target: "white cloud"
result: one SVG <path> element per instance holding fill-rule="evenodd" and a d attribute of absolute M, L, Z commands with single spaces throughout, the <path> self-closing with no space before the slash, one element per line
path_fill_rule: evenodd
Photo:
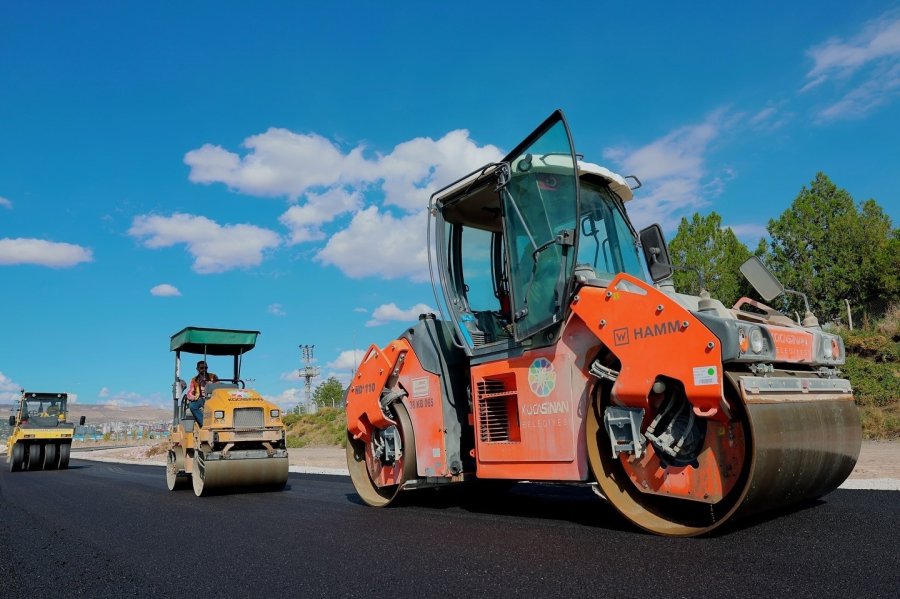
<path fill-rule="evenodd" d="M 337 187 L 320 194 L 309 192 L 305 193 L 305 203 L 290 207 L 278 220 L 291 230 L 290 243 L 293 244 L 324 239 L 326 236 L 320 225 L 331 221 L 338 216 L 359 209 L 363 204 L 363 194 L 358 191 L 350 191 Z"/>
<path fill-rule="evenodd" d="M 866 24 L 861 32 L 849 40 L 845 41 L 838 38 L 832 38 L 823 43 L 808 49 L 807 54 L 814 60 L 814 65 L 807 75 L 807 83 L 804 90 L 814 87 L 831 77 L 848 75 L 874 61 L 887 58 L 894 58 L 900 55 L 900 12 L 891 11 Z"/>
<path fill-rule="evenodd" d="M 328 240 L 316 256 L 322 263 L 336 266 L 351 277 L 378 276 L 389 279 L 407 277 L 420 281 L 427 280 L 424 211 L 430 196 L 434 191 L 484 164 L 501 159 L 502 152 L 493 145 L 480 146 L 471 139 L 467 130 L 453 130 L 440 138 L 420 137 L 400 143 L 387 154 L 378 153 L 367 158 L 362 144 L 345 152 L 335 143 L 315 133 L 301 134 L 272 127 L 265 132 L 247 138 L 242 145 L 247 151 L 243 156 L 215 145 L 207 144 L 186 154 L 185 161 L 191 168 L 190 181 L 204 184 L 221 183 L 236 191 L 259 196 L 283 196 L 299 203 L 289 208 L 279 219 L 290 231 L 289 244 Z M 322 227 L 343 215 L 352 215 L 349 223 L 329 238 Z M 400 208 L 396 214 L 386 210 L 388 206 Z"/>
<path fill-rule="evenodd" d="M 387 323 L 393 321 L 407 322 L 416 320 L 420 314 L 424 313 L 435 312 L 435 310 L 423 303 L 417 304 L 405 310 L 400 308 L 394 303 L 389 303 L 378 306 L 372 313 L 372 318 L 366 324 L 367 327 L 379 326 Z"/>
<path fill-rule="evenodd" d="M 0 206 L 11 209 L 12 207 L 12 202 L 8 199 L 4 197 L 0 196 Z"/>
<path fill-rule="evenodd" d="M 813 65 L 806 75 L 806 82 L 800 91 L 807 92 L 831 80 L 844 91 L 842 97 L 818 112 L 817 117 L 820 123 L 845 118 L 861 117 L 900 94 L 900 11 L 894 9 L 865 24 L 859 33 L 848 39 L 832 38 L 807 50 L 807 54 L 813 61 Z"/>
<path fill-rule="evenodd" d="M 375 205 L 356 213 L 346 228 L 334 234 L 316 255 L 316 259 L 324 264 L 335 266 L 352 278 L 379 276 L 386 279 L 394 279 L 408 277 L 415 281 L 429 281 L 425 228 L 427 223 L 425 210 L 398 218 L 387 212 L 383 212 Z"/>
<path fill-rule="evenodd" d="M 169 217 L 154 215 L 140 215 L 135 217 L 128 233 L 142 242 L 144 246 L 153 249 L 168 247 L 185 243 L 190 254 L 194 257 L 193 270 L 201 274 L 219 273 L 236 268 L 246 268 L 259 265 L 266 250 L 279 246 L 281 241 L 278 235 L 272 231 L 249 224 L 221 225 L 205 217 L 180 213 L 176 213 Z"/>
<path fill-rule="evenodd" d="M 270 128 L 264 133 L 249 137 L 242 144 L 249 152 L 242 157 L 219 146 L 207 144 L 186 154 L 185 161 L 191 168 L 189 179 L 200 184 L 223 183 L 235 190 L 257 196 L 284 196 L 295 200 L 311 189 L 332 188 L 345 185 L 358 186 L 382 180 L 386 203 L 396 205 L 410 211 L 424 207 L 431 192 L 482 165 L 502 157 L 500 150 L 493 145 L 479 146 L 469 138 L 469 132 L 463 129 L 451 131 L 438 140 L 422 137 L 400 143 L 388 154 L 379 154 L 370 160 L 364 157 L 364 146 L 358 146 L 345 153 L 333 142 L 317 134 L 298 134 L 282 128 Z"/>
<path fill-rule="evenodd" d="M 169 284 L 159 284 L 150 289 L 150 293 L 155 296 L 162 297 L 171 297 L 182 296 L 181 292 L 175 287 Z"/>
<path fill-rule="evenodd" d="M 775 114 L 777 110 L 775 106 L 767 106 L 767 107 L 759 111 L 748 119 L 748 123 L 752 125 L 759 124 L 771 119 Z"/>
<path fill-rule="evenodd" d="M 77 245 L 30 238 L 0 239 L 0 265 L 14 265 L 27 264 L 45 266 L 53 268 L 68 268 L 83 262 L 91 262 L 94 258 L 91 250 Z"/>
<path fill-rule="evenodd" d="M 743 224 L 729 225 L 722 228 L 730 228 L 737 237 L 742 240 L 751 241 L 753 245 L 750 249 L 755 249 L 755 245 L 759 240 L 761 238 L 769 236 L 765 225 L 753 223 L 741 223 Z"/>
<path fill-rule="evenodd" d="M 272 303 L 267 308 L 267 312 L 275 316 L 281 317 L 286 316 L 286 312 L 284 310 L 282 305 L 277 303 Z"/>
<path fill-rule="evenodd" d="M 677 225 L 677 219 L 687 211 L 695 210 L 708 203 L 709 197 L 717 195 L 721 191 L 722 181 L 716 178 L 708 180 L 706 166 L 706 156 L 710 146 L 724 128 L 724 111 L 715 111 L 701 124 L 681 127 L 637 149 L 609 148 L 604 150 L 604 157 L 619 164 L 622 173 L 636 175 L 645 186 L 627 206 L 630 216 L 638 229 L 653 222 L 660 222 L 667 230 Z"/>
<path fill-rule="evenodd" d="M 109 387 L 102 387 L 100 391 L 98 393 L 98 398 L 105 398 L 109 397 L 110 392 L 108 388 Z"/>
<path fill-rule="evenodd" d="M 290 406 L 299 405 L 305 406 L 314 402 L 306 402 L 305 389 L 295 388 L 290 388 L 285 390 L 280 394 L 276 396 L 265 395 L 264 397 L 268 400 L 280 405 L 283 408 Z"/>
<path fill-rule="evenodd" d="M 329 371 L 325 376 L 325 381 L 329 378 L 334 378 L 338 380 L 342 385 L 345 389 L 349 384 L 351 380 L 353 375 L 353 371 L 345 371 L 341 372 L 335 371 Z"/>
<path fill-rule="evenodd" d="M 284 381 L 298 381 L 303 379 L 299 374 L 299 370 L 295 369 L 287 372 L 281 373 L 280 379 Z"/>
<path fill-rule="evenodd" d="M 335 360 L 326 364 L 325 367 L 340 372 L 355 371 L 360 361 L 364 356 L 367 350 L 361 349 L 343 350 Z"/>
<path fill-rule="evenodd" d="M 437 140 L 426 137 L 417 138 L 397 145 L 391 153 L 380 157 L 374 170 L 375 178 L 382 179 L 386 204 L 397 206 L 409 212 L 420 210 L 426 206 L 430 195 L 445 185 L 488 163 L 500 160 L 504 154 L 494 145 L 479 146 L 470 139 L 468 130 L 453 130 Z"/>
<path fill-rule="evenodd" d="M 207 144 L 196 150 L 189 151 L 185 156 L 185 163 L 192 168 L 188 178 L 193 182 L 208 184 L 223 183 L 236 191 L 258 196 L 286 196 L 294 200 L 311 188 L 331 187 L 336 185 L 360 181 L 362 173 L 369 169 L 361 145 L 345 154 L 336 144 L 317 134 L 298 134 L 282 128 L 270 128 L 264 133 L 248 137 L 242 144 L 249 152 L 242 157 L 216 145 Z"/>
<path fill-rule="evenodd" d="M 819 121 L 825 122 L 847 118 L 856 118 L 864 116 L 880 105 L 885 104 L 900 92 L 900 62 L 885 70 L 879 68 L 877 74 L 855 87 L 836 102 L 819 111 L 817 115 Z"/>
<path fill-rule="evenodd" d="M 355 313 L 368 313 L 368 309 L 361 307 L 357 307 L 353 309 L 354 314 Z"/>
<path fill-rule="evenodd" d="M 13 381 L 7 376 L 0 371 L 0 401 L 9 402 L 18 400 L 20 396 L 22 387 Z"/>
<path fill-rule="evenodd" d="M 78 395 L 75 393 L 69 393 L 68 392 L 67 397 L 68 404 L 74 404 L 78 402 Z"/>

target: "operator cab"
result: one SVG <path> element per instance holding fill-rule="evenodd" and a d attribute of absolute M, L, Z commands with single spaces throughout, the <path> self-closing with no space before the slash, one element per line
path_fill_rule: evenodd
<path fill-rule="evenodd" d="M 577 159 L 563 115 L 558 110 L 501 162 L 489 164 L 434 194 L 431 200 L 434 251 L 444 301 L 466 353 L 471 356 L 513 352 L 526 345 L 533 347 L 552 343 L 567 315 L 576 284 L 607 284 L 617 273 L 626 272 L 644 280 L 638 237 L 625 215 L 624 204 L 633 195 L 624 178 L 606 169 Z"/>
<path fill-rule="evenodd" d="M 24 394 L 21 410 L 21 427 L 26 428 L 32 427 L 45 428 L 58 427 L 60 423 L 65 423 L 67 408 L 67 394 L 55 393 L 33 393 L 29 392 Z"/>

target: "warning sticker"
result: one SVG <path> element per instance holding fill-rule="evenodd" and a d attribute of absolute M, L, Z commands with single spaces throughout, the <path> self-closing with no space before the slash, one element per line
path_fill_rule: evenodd
<path fill-rule="evenodd" d="M 716 366 L 704 366 L 693 368 L 693 381 L 695 386 L 710 385 L 718 385 L 718 379 L 717 370 Z"/>
<path fill-rule="evenodd" d="M 420 378 L 412 379 L 411 383 L 412 385 L 412 396 L 415 398 L 421 397 L 425 397 L 429 395 L 429 382 L 427 377 L 422 377 Z"/>

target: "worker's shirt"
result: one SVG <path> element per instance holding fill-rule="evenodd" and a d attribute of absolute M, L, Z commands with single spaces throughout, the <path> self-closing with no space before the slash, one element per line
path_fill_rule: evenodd
<path fill-rule="evenodd" d="M 205 389 L 206 384 L 210 382 L 218 382 L 218 377 L 214 373 L 208 372 L 205 375 L 199 374 L 192 379 L 189 392 L 189 398 L 194 399 L 199 398 L 201 394 Z"/>

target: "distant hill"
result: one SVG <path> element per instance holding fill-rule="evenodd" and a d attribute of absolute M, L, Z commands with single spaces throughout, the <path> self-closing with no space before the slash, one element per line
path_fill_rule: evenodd
<path fill-rule="evenodd" d="M 77 421 L 83 414 L 87 419 L 88 423 L 93 423 L 113 421 L 144 421 L 167 420 L 171 419 L 172 412 L 170 407 L 154 406 L 149 405 L 125 407 L 113 405 L 76 403 L 69 405 L 69 421 Z M 8 420 L 9 415 L 14 414 L 15 404 L 11 403 L 0 404 L 0 414 L 3 420 Z"/>
<path fill-rule="evenodd" d="M 124 407 L 114 405 L 88 404 L 77 403 L 69 406 L 69 420 L 76 422 L 83 414 L 88 424 L 95 423 L 120 421 L 124 422 L 131 421 L 150 421 L 169 420 L 173 417 L 171 408 L 146 405 L 142 406 Z"/>

